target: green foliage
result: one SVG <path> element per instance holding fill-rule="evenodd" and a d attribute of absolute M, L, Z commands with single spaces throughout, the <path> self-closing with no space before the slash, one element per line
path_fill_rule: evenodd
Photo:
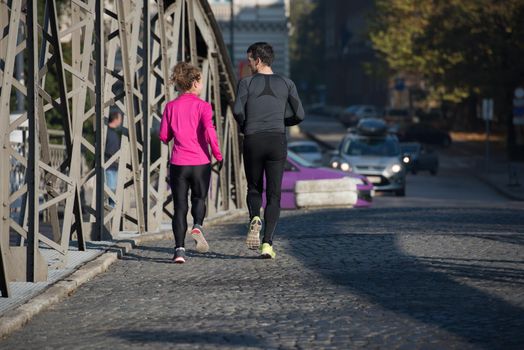
<path fill-rule="evenodd" d="M 524 80 L 524 0 L 518 0 L 449 0 L 445 1 L 423 0 L 376 0 L 377 16 L 372 19 L 370 37 L 375 48 L 381 55 L 393 73 L 405 73 L 418 75 L 427 82 L 431 96 L 444 100 L 459 102 L 472 95 L 480 95 L 495 96 L 503 91 L 509 91 Z"/>

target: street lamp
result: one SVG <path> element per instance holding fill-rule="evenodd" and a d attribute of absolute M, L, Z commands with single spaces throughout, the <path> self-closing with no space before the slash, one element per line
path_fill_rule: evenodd
<path fill-rule="evenodd" d="M 230 0 L 230 55 L 233 66 L 234 64 L 234 0 Z"/>

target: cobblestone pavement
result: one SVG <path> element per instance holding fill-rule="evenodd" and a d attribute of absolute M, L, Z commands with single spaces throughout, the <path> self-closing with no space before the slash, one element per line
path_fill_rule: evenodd
<path fill-rule="evenodd" d="M 524 349 L 524 210 L 517 208 L 433 208 L 411 207 L 362 210 L 329 210 L 285 212 L 279 226 L 276 241 L 277 261 L 260 260 L 243 246 L 244 225 L 237 222 L 214 226 L 208 236 L 212 253 L 203 255 L 192 252 L 188 263 L 181 265 L 170 264 L 172 242 L 154 242 L 133 250 L 129 256 L 113 265 L 108 272 L 87 283 L 68 299 L 34 318 L 29 324 L 0 343 L 1 349 L 119 349 L 123 348 L 222 349 L 349 349 L 353 348 L 490 349 Z"/>

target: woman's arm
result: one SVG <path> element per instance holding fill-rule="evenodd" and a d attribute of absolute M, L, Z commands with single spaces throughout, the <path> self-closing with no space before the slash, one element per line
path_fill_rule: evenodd
<path fill-rule="evenodd" d="M 173 138 L 174 137 L 170 124 L 170 120 L 169 116 L 170 116 L 168 105 L 164 109 L 163 115 L 161 121 L 159 135 L 160 140 L 164 143 L 166 144 L 170 142 Z"/>
<path fill-rule="evenodd" d="M 218 142 L 215 128 L 212 120 L 213 112 L 210 103 L 203 103 L 202 117 L 203 125 L 204 126 L 206 142 L 211 146 L 212 153 L 216 160 L 220 162 L 223 159 Z"/>

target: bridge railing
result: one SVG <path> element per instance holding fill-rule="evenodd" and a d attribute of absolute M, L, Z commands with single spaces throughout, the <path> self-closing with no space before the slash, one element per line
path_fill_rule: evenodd
<path fill-rule="evenodd" d="M 73 0 L 61 6 L 56 1 L 16 0 L 0 0 L 0 287 L 2 296 L 9 296 L 9 281 L 45 281 L 49 268 L 60 268 L 66 264 L 71 237 L 77 238 L 79 250 L 85 250 L 85 240 L 111 239 L 123 228 L 141 233 L 159 230 L 162 222 L 169 220 L 173 211 L 168 186 L 168 147 L 158 141 L 158 127 L 165 103 L 177 96 L 168 82 L 171 69 L 178 61 L 189 61 L 202 68 L 204 83 L 202 97 L 213 105 L 215 125 L 225 160 L 221 171 L 214 165 L 208 204 L 209 214 L 241 207 L 244 196 L 244 190 L 238 134 L 232 115 L 235 83 L 229 58 L 210 8 L 205 0 L 154 1 L 150 0 Z M 103 159 L 108 116 L 115 108 L 124 114 L 120 151 L 108 160 Z M 105 183 L 104 172 L 113 162 L 118 162 L 118 182 L 114 193 Z M 50 265 L 40 252 L 42 246 L 55 250 L 61 258 Z M 27 108 L 15 115 L 14 96 L 22 94 Z M 24 129 L 23 142 L 12 142 L 12 136 Z M 25 65 L 26 77 L 15 73 L 19 64 Z M 61 129 L 59 138 L 54 130 L 58 124 Z M 109 205 L 109 198 L 114 199 L 115 207 Z"/>

